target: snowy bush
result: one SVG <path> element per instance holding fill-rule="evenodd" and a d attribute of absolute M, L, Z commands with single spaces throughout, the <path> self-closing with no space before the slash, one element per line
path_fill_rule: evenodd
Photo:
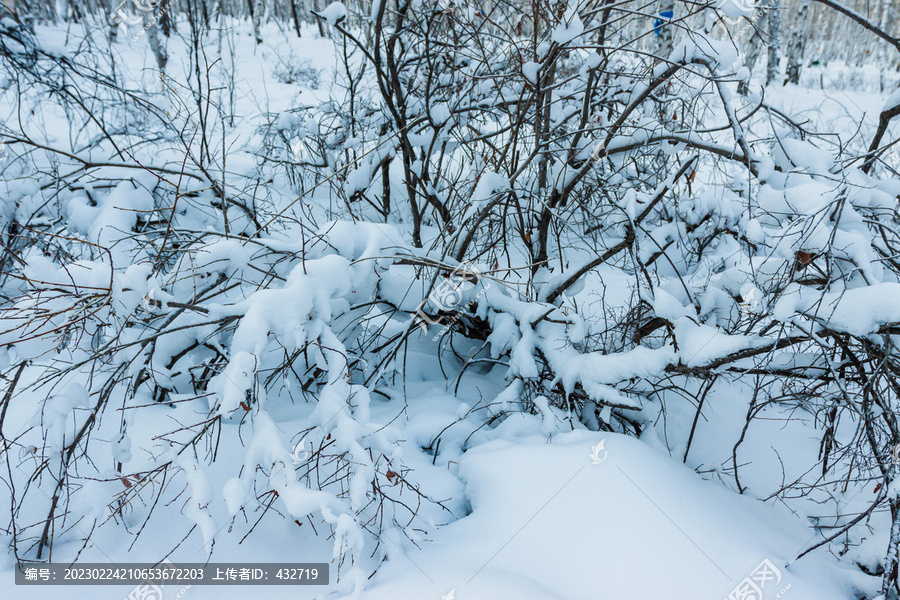
<path fill-rule="evenodd" d="M 879 571 L 885 595 L 896 589 L 900 515 L 894 455 L 900 436 L 896 334 L 900 318 L 899 185 L 890 160 L 890 120 L 900 112 L 896 94 L 882 107 L 880 121 L 849 141 L 775 108 L 749 81 L 738 47 L 714 27 L 717 13 L 698 6 L 661 58 L 626 33 L 645 18 L 639 8 L 575 3 L 536 7 L 526 28 L 515 5 L 481 10 L 462 4 L 373 2 L 370 14 L 351 29 L 341 2 L 323 11 L 339 63 L 331 89 L 319 91 L 319 66 L 285 53 L 271 72 L 276 81 L 304 90 L 289 108 L 242 115 L 236 106 L 250 106 L 226 61 L 225 27 L 191 3 L 168 44 L 183 70 L 156 59 L 163 75 L 118 67 L 108 38 L 88 32 L 74 51 L 6 19 L 0 25 L 4 104 L 22 117 L 0 128 L 5 146 L 0 360 L 5 380 L 0 427 L 11 501 L 2 526 L 17 559 L 48 560 L 56 549 L 69 559 L 95 537 L 120 528 L 135 543 L 148 523 L 176 507 L 211 554 L 222 530 L 236 528 L 249 535 L 265 517 L 327 539 L 346 590 L 357 591 L 380 564 L 471 509 L 444 479 L 470 448 L 532 426 L 549 439 L 571 430 L 616 432 L 654 443 L 690 466 L 696 433 L 713 398 L 734 398 L 740 420 L 715 441 L 731 452 L 713 468 L 714 476 L 735 492 L 828 508 L 839 523 L 820 537 L 843 554 L 862 541 L 848 533 L 858 522 L 847 509 L 860 489 L 875 489 L 857 515 L 889 509 Z M 820 448 L 792 481 L 777 482 L 743 470 L 747 432 L 778 419 L 799 423 Z M 448 394 L 466 396 L 445 423 L 418 405 L 434 358 Z M 261 38 L 259 12 L 253 14 L 254 44 Z M 395 424 L 382 409 L 401 405 Z M 790 444 L 776 431 L 773 445 Z"/>
<path fill-rule="evenodd" d="M 292 54 L 285 58 L 278 58 L 278 62 L 273 70 L 273 75 L 275 79 L 285 84 L 300 84 L 310 89 L 318 89 L 320 86 L 320 75 L 319 70 L 315 68 L 309 60 L 299 61 Z"/>

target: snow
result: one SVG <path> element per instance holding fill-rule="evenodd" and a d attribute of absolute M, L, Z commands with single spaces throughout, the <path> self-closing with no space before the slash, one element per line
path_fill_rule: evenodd
<path fill-rule="evenodd" d="M 719 0 L 715 5 L 717 11 L 730 18 L 747 17 L 752 17 L 753 13 L 756 8 L 757 2 L 744 0 Z"/>
<path fill-rule="evenodd" d="M 188 496 L 186 502 L 185 514 L 192 521 L 197 524 L 201 532 L 204 545 L 209 552 L 214 537 L 219 528 L 208 510 L 213 495 L 212 488 L 202 469 L 195 458 L 186 452 L 180 455 L 178 462 L 184 473 L 188 484 Z"/>
<path fill-rule="evenodd" d="M 508 189 L 509 185 L 509 180 L 502 175 L 491 171 L 487 171 L 481 174 L 471 196 L 471 205 L 467 211 L 467 215 L 471 215 L 476 213 L 488 203 L 496 193 Z"/>
<path fill-rule="evenodd" d="M 882 112 L 887 112 L 892 110 L 900 106 L 900 87 L 892 92 L 883 105 Z"/>
<path fill-rule="evenodd" d="M 529 61 L 522 65 L 522 72 L 526 79 L 533 85 L 537 85 L 539 76 L 540 64 L 532 61 Z"/>
<path fill-rule="evenodd" d="M 562 45 L 575 41 L 584 31 L 584 25 L 580 17 L 577 12 L 578 4 L 575 0 L 570 0 L 565 12 L 562 21 L 553 31 L 550 36 L 552 41 L 560 45 Z"/>
<path fill-rule="evenodd" d="M 330 25 L 334 26 L 347 17 L 347 9 L 343 2 L 337 1 L 330 4 L 322 11 L 321 15 Z"/>
<path fill-rule="evenodd" d="M 857 444 L 858 413 L 834 423 L 831 455 L 823 421 L 850 378 L 822 380 L 818 399 L 753 370 L 766 366 L 815 378 L 844 366 L 816 345 L 833 339 L 823 329 L 885 345 L 884 327 L 900 325 L 900 285 L 870 221 L 895 210 L 900 183 L 850 164 L 873 131 L 879 108 L 897 106 L 900 96 L 851 88 L 835 94 L 810 83 L 821 74 L 884 86 L 871 67 L 805 68 L 801 87 L 767 87 L 765 103 L 803 121 L 808 130 L 845 133 L 839 154 L 825 136 L 800 136 L 769 113 L 746 116 L 760 99 L 734 94 L 737 80 L 759 83 L 760 70 L 740 66 L 734 44 L 697 32 L 683 35 L 671 61 L 708 60 L 723 78 L 722 94 L 752 135 L 758 178 L 726 158 L 737 150 L 717 91 L 699 103 L 697 127 L 653 156 L 669 167 L 711 148 L 681 180 L 647 167 L 630 147 L 669 127 L 643 105 L 630 117 L 567 206 L 553 208 L 548 261 L 537 265 L 533 218 L 548 205 L 528 158 L 534 139 L 527 138 L 500 162 L 495 151 L 510 141 L 489 103 L 516 100 L 537 84 L 553 44 L 568 45 L 548 113 L 556 147 L 579 126 L 582 95 L 568 93 L 604 62 L 591 48 L 574 0 L 532 50 L 504 53 L 489 67 L 509 76 L 492 78 L 470 63 L 443 70 L 428 102 L 410 94 L 412 173 L 434 165 L 427 191 L 452 208 L 449 224 L 422 200 L 421 247 L 413 247 L 403 159 L 369 69 L 361 70 L 358 109 L 351 120 L 337 109 L 344 96 L 338 33 L 319 39 L 310 24 L 298 40 L 269 23 L 259 48 L 240 21 L 211 74 L 213 88 L 233 76 L 236 122 L 218 121 L 207 176 L 225 181 L 227 212 L 205 176 L 194 180 L 199 143 L 169 130 L 127 146 L 141 164 L 168 168 L 164 174 L 131 167 L 99 137 L 83 139 L 50 101 L 35 116 L 34 136 L 88 161 L 115 161 L 70 185 L 25 174 L 2 177 L 5 269 L 19 277 L 5 282 L 0 360 L 6 387 L 22 361 L 29 361 L 10 401 L 0 394 L 16 492 L 28 491 L 20 522 L 43 524 L 67 447 L 91 418 L 90 452 L 75 449 L 53 560 L 141 561 L 325 561 L 333 568 L 330 588 L 191 588 L 189 598 L 427 598 L 466 599 L 725 598 L 765 559 L 775 566 L 787 598 L 872 598 L 879 583 L 856 566 L 881 567 L 890 523 L 886 511 L 876 511 L 859 529 L 794 563 L 796 555 L 877 496 L 853 461 L 846 480 L 833 468 L 821 484 L 822 460 L 869 459 Z M 172 124 L 194 131 L 181 99 L 158 84 L 141 47 L 119 43 L 108 50 L 133 89 L 161 95 Z M 445 269 L 474 262 L 480 281 L 459 286 L 455 313 L 421 333 L 411 322 Z M 609 73 L 607 104 L 614 115 L 672 63 L 649 61 L 634 79 Z M 550 305 L 548 294 L 622 238 L 649 201 L 662 193 L 626 250 L 583 275 Z M 271 74 L 275 59 L 322 70 L 322 91 L 280 83 Z M 579 170 L 557 153 L 547 163 L 547 191 L 572 182 Z M 77 59 L 64 27 L 39 24 L 48 52 Z M 126 599 L 130 587 L 65 588 L 66 600 Z M 586 161 L 611 118 L 603 111 L 573 152 Z M 27 158 L 50 173 L 80 168 L 78 161 L 34 151 Z M 186 48 L 173 36 L 169 80 L 185 86 Z M 683 376 L 736 353 L 756 349 L 767 352 L 720 367 L 709 378 Z M 320 12 L 328 25 L 347 24 L 348 8 L 337 1 Z M 439 3 L 453 17 L 481 19 L 475 7 Z M 807 332 L 813 341 L 775 352 L 768 345 Z M 13 224 L 43 233 L 20 249 Z M 455 256 L 471 225 L 480 229 L 464 257 Z M 21 586 L 10 597 L 44 598 L 46 590 Z M 23 168 L 17 141 L 2 168 Z M 0 575 L 8 583 L 14 558 L 1 554 Z M 380 214 L 383 186 L 390 189 L 392 210 Z M 295 164 L 302 139 L 305 161 L 327 163 L 316 168 Z M 662 99 L 684 93 L 680 85 L 656 90 Z M 781 491 L 792 481 L 810 497 Z M 799 267 L 798 248 L 814 257 Z M 434 141 L 443 159 L 426 156 Z M 12 540 L 0 521 L 0 543 Z M 466 145 L 483 134 L 490 144 Z"/>
<path fill-rule="evenodd" d="M 86 408 L 88 404 L 88 393 L 83 387 L 77 384 L 71 384 L 63 393 L 55 395 L 45 400 L 43 404 L 43 410 L 33 418 L 33 425 L 42 425 L 47 432 L 45 437 L 46 453 L 53 455 L 60 453 L 67 443 L 71 443 L 75 431 L 80 425 L 81 419 L 75 411 L 79 408 Z"/>
<path fill-rule="evenodd" d="M 790 321 L 797 312 L 813 317 L 818 322 L 832 330 L 862 337 L 879 331 L 882 327 L 900 323 L 900 304 L 897 300 L 900 296 L 900 283 L 885 282 L 870 286 L 829 293 L 815 297 L 807 290 L 798 288 L 778 301 L 775 307 L 775 317 L 783 321 Z"/>
<path fill-rule="evenodd" d="M 459 468 L 472 514 L 439 529 L 427 547 L 406 549 L 405 556 L 387 563 L 362 598 L 366 600 L 383 600 L 400 597 L 442 597 L 454 589 L 457 598 L 514 598 L 595 600 L 598 590 L 610 598 L 724 598 L 766 558 L 782 572 L 781 588 L 790 583 L 791 594 L 802 598 L 843 599 L 850 590 L 830 561 L 825 558 L 784 566 L 808 539 L 802 527 L 774 507 L 764 507 L 701 480 L 696 474 L 635 440 L 620 435 L 572 432 L 555 436 L 551 444 L 541 436 L 493 442 L 467 452 Z M 608 459 L 597 465 L 591 460 L 592 447 L 604 441 Z M 640 564 L 643 575 L 638 578 L 622 577 Z M 677 499 L 690 497 L 689 504 Z"/>
<path fill-rule="evenodd" d="M 130 250 L 130 244 L 121 241 L 124 233 L 131 231 L 138 218 L 145 212 L 153 209 L 153 199 L 147 190 L 135 187 L 131 182 L 123 181 L 117 185 L 111 193 L 104 195 L 101 203 L 95 207 L 90 206 L 84 196 L 78 196 L 70 201 L 69 212 L 71 222 L 92 241 L 101 246 L 114 249 L 114 261 L 128 263 L 127 255 Z"/>

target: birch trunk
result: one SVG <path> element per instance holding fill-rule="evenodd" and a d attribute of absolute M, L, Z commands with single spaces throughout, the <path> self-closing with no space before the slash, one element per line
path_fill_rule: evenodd
<path fill-rule="evenodd" d="M 799 84 L 801 65 L 803 58 L 805 43 L 806 29 L 809 7 L 809 2 L 804 2 L 797 13 L 794 21 L 794 25 L 788 50 L 788 58 L 784 83 L 788 83 Z"/>
<path fill-rule="evenodd" d="M 675 4 L 674 0 L 664 0 L 660 3 L 659 14 L 659 19 L 663 21 L 661 26 L 660 33 L 658 40 L 659 54 L 660 57 L 667 57 L 672 53 L 674 46 L 674 26 L 671 21 L 674 21 L 674 12 Z M 669 12 L 673 15 L 672 19 L 668 20 L 661 14 L 665 12 Z"/>
<path fill-rule="evenodd" d="M 780 56 L 781 20 L 781 0 L 772 0 L 769 6 L 768 13 L 768 26 L 769 40 L 767 70 L 766 84 L 769 85 L 777 78 L 779 71 Z"/>
<path fill-rule="evenodd" d="M 161 42 L 159 33 L 159 29 L 154 21 L 154 15 L 149 11 L 144 13 L 143 22 L 148 42 L 157 64 L 161 72 L 164 72 L 168 59 L 166 48 Z"/>
<path fill-rule="evenodd" d="M 260 32 L 260 22 L 262 11 L 262 0 L 247 0 L 255 39 L 257 45 L 261 44 L 262 40 Z"/>
<path fill-rule="evenodd" d="M 763 40 L 760 31 L 767 27 L 767 11 L 762 8 L 757 8 L 755 14 L 753 31 L 748 42 L 748 48 L 744 62 L 744 66 L 750 71 L 751 75 L 759 58 L 763 44 Z M 738 93 L 744 95 L 748 93 L 749 88 L 748 84 L 741 82 L 738 87 Z"/>

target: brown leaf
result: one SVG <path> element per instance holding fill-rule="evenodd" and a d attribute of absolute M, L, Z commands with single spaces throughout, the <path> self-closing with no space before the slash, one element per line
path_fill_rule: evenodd
<path fill-rule="evenodd" d="M 126 488 L 131 488 L 132 484 L 130 480 L 129 481 L 127 477 L 123 476 L 122 475 L 119 479 L 123 484 Z"/>
<path fill-rule="evenodd" d="M 391 470 L 387 470 L 386 476 L 390 483 L 391 483 L 395 485 L 397 480 L 399 479 L 399 474 Z"/>
<path fill-rule="evenodd" d="M 240 404 L 241 408 L 248 412 L 250 411 L 250 406 L 244 402 L 242 401 Z"/>
<path fill-rule="evenodd" d="M 796 261 L 796 269 L 803 269 L 809 265 L 815 257 L 815 255 L 809 252 L 801 250 L 798 250 L 795 255 Z"/>

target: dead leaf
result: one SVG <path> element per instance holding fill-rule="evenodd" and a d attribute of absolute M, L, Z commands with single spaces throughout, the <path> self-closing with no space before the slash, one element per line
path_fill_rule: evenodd
<path fill-rule="evenodd" d="M 806 268 L 812 261 L 816 256 L 812 253 L 802 250 L 798 250 L 795 255 L 796 261 L 796 267 L 798 270 Z"/>

